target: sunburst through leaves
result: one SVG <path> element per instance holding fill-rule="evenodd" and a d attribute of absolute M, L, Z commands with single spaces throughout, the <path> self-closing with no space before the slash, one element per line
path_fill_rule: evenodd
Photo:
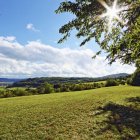
<path fill-rule="evenodd" d="M 101 18 L 106 18 L 108 21 L 107 26 L 108 24 L 108 32 L 111 32 L 113 27 L 116 22 L 121 22 L 119 23 L 124 24 L 124 22 L 120 16 L 119 17 L 120 12 L 124 10 L 125 8 L 124 7 L 120 8 L 119 7 L 117 4 L 117 0 L 114 1 L 112 5 L 112 6 L 107 5 L 107 3 L 106 2 L 102 0 L 98 0 L 101 4 L 102 5 L 106 8 L 106 13 L 104 13 L 98 17 Z"/>

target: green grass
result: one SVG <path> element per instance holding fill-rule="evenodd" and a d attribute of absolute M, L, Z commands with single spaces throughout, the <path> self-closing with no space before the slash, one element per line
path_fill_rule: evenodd
<path fill-rule="evenodd" d="M 11 90 L 15 90 L 20 89 L 25 90 L 27 88 L 23 87 L 12 87 L 7 89 Z"/>
<path fill-rule="evenodd" d="M 118 86 L 120 87 L 113 87 L 84 91 L 53 94 L 45 95 L 41 95 L 22 97 L 17 97 L 4 99 L 0 99 L 0 140 L 34 140 L 38 139 L 43 140 L 68 140 L 99 140 L 104 139 L 102 140 L 133 139 L 140 139 L 140 87 Z"/>
<path fill-rule="evenodd" d="M 95 83 L 101 83 L 105 84 L 107 82 L 105 81 L 99 81 Z"/>

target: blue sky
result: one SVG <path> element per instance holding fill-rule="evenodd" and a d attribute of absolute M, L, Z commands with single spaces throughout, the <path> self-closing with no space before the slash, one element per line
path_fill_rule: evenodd
<path fill-rule="evenodd" d="M 36 40 L 40 40 L 44 43 L 51 44 L 49 45 L 55 46 L 66 47 L 64 46 L 74 47 L 74 46 L 78 47 L 80 43 L 80 40 L 75 39 L 74 33 L 70 36 L 72 37 L 68 39 L 68 41 L 60 45 L 56 43 L 62 36 L 59 33 L 59 28 L 70 20 L 74 18 L 75 17 L 71 14 L 66 14 L 68 13 L 62 14 L 56 14 L 55 11 L 59 6 L 59 4 L 63 1 L 61 0 L 50 0 L 40 0 L 35 2 L 34 0 L 6 0 L 0 0 L 0 27 L 0 31 L 1 35 L 6 36 L 16 36 L 17 40 L 21 42 L 23 44 L 27 43 L 27 41 Z M 30 23 L 32 23 L 37 30 L 40 30 L 40 32 L 35 32 L 37 33 L 27 30 L 26 29 L 26 25 Z M 98 45 L 93 41 L 87 44 L 87 46 L 95 50 L 98 50 Z"/>
<path fill-rule="evenodd" d="M 60 26 L 67 22 L 70 19 L 74 17 L 72 16 L 67 14 L 63 15 L 56 15 L 54 11 L 56 10 L 59 5 L 61 1 L 57 0 L 55 2 L 52 0 L 41 0 L 37 1 L 31 0 L 0 0 L 0 14 L 1 12 L 0 19 L 0 33 L 5 36 L 9 36 L 12 35 L 16 36 L 17 40 L 20 40 L 21 43 L 25 43 L 29 40 L 35 40 L 40 39 L 45 43 L 49 43 L 54 46 L 54 41 L 59 39 L 60 35 L 59 36 L 58 30 Z M 29 23 L 33 23 L 35 27 L 36 28 L 40 30 L 41 31 L 36 33 L 26 30 L 26 25 Z"/>
<path fill-rule="evenodd" d="M 99 57 L 95 62 L 91 58 L 100 47 L 93 41 L 87 44 L 85 47 L 81 48 L 79 47 L 80 41 L 74 36 L 74 32 L 72 35 L 65 43 L 61 44 L 55 43 L 60 39 L 59 28 L 73 18 L 75 17 L 70 14 L 55 14 L 55 10 L 57 9 L 59 5 L 62 0 L 6 0 L 0 0 L 0 62 L 1 67 L 0 72 L 1 77 L 14 77 L 18 78 L 25 77 L 53 76 L 90 76 L 94 77 L 101 76 L 113 73 L 126 72 L 130 73 L 134 71 L 134 67 L 131 66 L 124 66 L 120 69 L 117 68 L 121 66 L 119 62 L 110 67 L 104 60 L 104 56 Z M 68 56 L 69 58 L 65 63 L 62 59 L 67 59 Z M 55 52 L 62 53 L 63 57 Z M 63 58 L 59 60 L 60 62 L 56 59 L 59 57 Z M 54 59 L 54 62 L 50 62 L 50 59 Z M 104 70 L 97 72 L 99 68 Z M 61 67 L 61 71 L 53 69 L 59 69 Z M 35 58 L 31 56 L 38 56 Z M 33 67 L 29 67 L 30 64 Z M 39 56 L 44 56 L 43 58 Z M 66 52 L 69 51 L 69 54 Z M 80 60 L 76 61 L 75 59 Z M 20 53 L 24 53 L 24 55 Z M 127 68 L 127 72 L 125 69 Z M 89 67 L 92 66 L 92 68 Z"/>

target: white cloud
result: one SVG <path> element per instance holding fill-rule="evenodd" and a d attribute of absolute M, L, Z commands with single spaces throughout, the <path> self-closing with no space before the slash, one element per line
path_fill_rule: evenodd
<path fill-rule="evenodd" d="M 26 29 L 36 32 L 39 32 L 41 30 L 36 29 L 32 23 L 30 23 L 26 25 Z"/>
<path fill-rule="evenodd" d="M 38 41 L 33 41 L 29 42 L 25 45 L 23 45 L 17 42 L 15 37 L 0 37 L 0 75 L 4 77 L 34 77 L 39 76 L 37 77 L 44 76 L 68 76 L 72 77 L 74 76 L 79 77 L 77 76 L 94 77 L 103 76 L 105 75 L 125 72 L 126 73 L 131 73 L 135 70 L 135 66 L 123 65 L 123 66 L 118 62 L 115 63 L 111 66 L 107 64 L 109 62 L 105 61 L 105 57 L 99 56 L 94 61 L 91 57 L 95 54 L 92 50 L 84 48 L 71 49 L 69 48 L 56 48 L 42 43 Z"/>

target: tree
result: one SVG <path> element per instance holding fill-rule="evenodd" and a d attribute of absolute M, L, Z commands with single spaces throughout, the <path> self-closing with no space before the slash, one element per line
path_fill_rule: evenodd
<path fill-rule="evenodd" d="M 119 84 L 116 80 L 110 79 L 109 78 L 106 82 L 105 86 L 107 87 L 112 86 L 118 86 Z"/>
<path fill-rule="evenodd" d="M 46 94 L 54 92 L 54 88 L 53 85 L 50 84 L 46 82 L 46 83 L 43 84 L 37 88 L 38 93 L 42 94 Z"/>
<path fill-rule="evenodd" d="M 134 86 L 140 86 L 140 69 L 137 69 L 133 75 L 132 76 L 131 83 L 130 84 Z"/>
<path fill-rule="evenodd" d="M 136 61 L 140 59 L 140 0 L 118 0 L 118 2 L 115 0 L 105 0 L 107 1 L 99 0 L 68 0 L 61 3 L 60 6 L 56 11 L 56 13 L 60 13 L 69 12 L 75 15 L 75 19 L 74 19 L 66 24 L 60 28 L 59 32 L 63 34 L 63 38 L 59 40 L 59 44 L 60 43 L 67 39 L 70 35 L 71 31 L 75 29 L 77 30 L 77 34 L 76 35 L 78 38 L 83 37 L 84 39 L 81 44 L 81 46 L 88 42 L 89 41 L 94 38 L 96 42 L 100 45 L 101 51 L 97 52 L 95 56 L 100 54 L 103 49 L 107 54 L 107 58 L 111 64 L 117 60 L 118 58 L 124 64 L 136 64 Z M 107 26 L 108 22 L 111 28 L 111 32 Z M 113 8 L 110 7 L 113 5 Z M 102 14 L 105 13 L 104 15 Z"/>
<path fill-rule="evenodd" d="M 130 79 L 130 84 L 134 86 L 140 86 L 140 62 L 138 62 L 136 63 L 137 69 L 133 75 L 132 76 L 131 81 Z"/>

